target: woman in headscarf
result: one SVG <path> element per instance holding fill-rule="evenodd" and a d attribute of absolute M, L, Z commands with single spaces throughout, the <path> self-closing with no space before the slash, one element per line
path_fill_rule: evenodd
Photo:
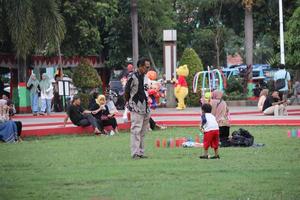
<path fill-rule="evenodd" d="M 38 95 L 40 91 L 39 88 L 39 82 L 36 78 L 36 75 L 34 74 L 32 74 L 29 79 L 27 83 L 27 88 L 28 88 L 30 92 L 31 104 L 31 109 L 34 116 L 36 116 L 38 112 L 38 100 L 39 96 Z"/>
<path fill-rule="evenodd" d="M 95 99 L 95 103 L 93 103 L 91 104 L 89 109 L 93 111 L 92 113 L 96 119 L 102 121 L 104 127 L 105 126 L 112 126 L 113 130 L 113 131 L 109 134 L 114 135 L 114 133 L 118 133 L 117 124 L 116 118 L 114 117 L 116 113 L 114 112 L 116 111 L 110 111 L 107 105 L 106 104 L 106 97 L 103 95 L 97 95 L 99 96 Z"/>
<path fill-rule="evenodd" d="M 259 111 L 263 112 L 261 111 L 263 111 L 263 106 L 266 99 L 268 95 L 269 91 L 268 89 L 263 89 L 260 93 L 258 103 L 258 107 Z"/>
<path fill-rule="evenodd" d="M 222 146 L 228 146 L 229 144 L 228 139 L 230 132 L 230 127 L 228 115 L 229 110 L 226 103 L 222 98 L 223 96 L 223 92 L 219 90 L 215 90 L 212 94 L 211 104 L 212 108 L 212 114 L 215 116 L 219 126 L 219 130 L 220 134 L 219 134 L 221 145 Z"/>
<path fill-rule="evenodd" d="M 41 111 L 40 115 L 44 115 L 47 111 L 47 115 L 50 115 L 51 109 L 51 101 L 53 97 L 53 87 L 51 82 L 47 74 L 45 73 L 43 73 L 42 76 L 42 80 L 41 80 L 39 85 L 41 90 L 41 100 L 42 102 Z"/>
<path fill-rule="evenodd" d="M 22 127 L 22 123 L 18 121 L 16 122 L 9 119 L 9 106 L 6 105 L 4 101 L 1 101 L 0 104 L 0 141 L 2 141 L 8 143 L 13 143 L 21 140 L 20 136 L 21 136 Z"/>

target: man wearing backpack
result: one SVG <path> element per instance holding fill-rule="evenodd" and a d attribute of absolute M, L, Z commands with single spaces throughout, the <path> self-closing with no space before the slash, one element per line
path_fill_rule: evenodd
<path fill-rule="evenodd" d="M 291 80 L 290 73 L 285 70 L 285 65 L 283 64 L 278 65 L 279 69 L 274 75 L 274 78 L 275 90 L 279 91 L 279 96 L 281 100 L 287 100 L 287 97 L 289 93 L 290 90 L 291 92 Z"/>

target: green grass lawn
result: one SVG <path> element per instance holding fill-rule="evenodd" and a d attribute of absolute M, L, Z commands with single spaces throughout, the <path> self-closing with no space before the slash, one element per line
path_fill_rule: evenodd
<path fill-rule="evenodd" d="M 265 143 L 266 147 L 258 148 L 220 148 L 221 160 L 201 160 L 197 157 L 202 153 L 202 149 L 194 148 L 159 149 L 155 147 L 155 139 L 160 138 L 166 138 L 184 136 L 196 136 L 197 128 L 172 128 L 162 131 L 149 132 L 146 137 L 146 154 L 151 158 L 140 160 L 131 160 L 129 142 L 130 138 L 128 133 L 123 133 L 110 137 L 88 136 L 55 136 L 39 138 L 29 138 L 19 144 L 0 144 L 0 199 L 12 200 L 17 199 L 27 200 L 39 199 L 89 199 L 93 200 L 124 199 L 207 199 L 237 199 L 246 200 L 261 199 L 265 200 L 284 199 L 300 199 L 300 138 L 287 138 L 287 127 L 260 127 L 247 127 L 254 136 L 257 143 Z M 231 132 L 238 128 L 233 126 Z"/>

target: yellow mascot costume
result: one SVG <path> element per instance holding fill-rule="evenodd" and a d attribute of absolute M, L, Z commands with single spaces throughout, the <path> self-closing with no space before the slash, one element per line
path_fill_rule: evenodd
<path fill-rule="evenodd" d="M 187 75 L 188 77 L 189 71 L 187 65 L 182 65 L 184 66 L 179 66 L 176 70 L 177 76 L 178 74 L 178 79 L 176 82 L 174 90 L 175 97 L 176 97 L 178 101 L 178 105 L 177 105 L 176 109 L 181 110 L 185 109 L 186 107 L 184 100 L 185 98 L 188 94 L 188 87 L 186 79 Z"/>

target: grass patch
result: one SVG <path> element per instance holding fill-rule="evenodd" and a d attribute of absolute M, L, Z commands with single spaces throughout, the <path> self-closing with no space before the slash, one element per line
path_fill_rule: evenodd
<path fill-rule="evenodd" d="M 246 128 L 255 136 L 255 142 L 267 144 L 262 148 L 224 148 L 220 149 L 221 160 L 203 160 L 197 159 L 203 149 L 159 149 L 155 148 L 155 138 L 165 138 L 185 136 L 195 137 L 197 128 L 170 128 L 165 131 L 155 131 L 146 135 L 146 154 L 151 158 L 143 160 L 131 160 L 130 155 L 130 150 L 129 146 L 130 138 L 128 133 L 124 133 L 111 137 L 103 137 L 82 135 L 78 136 L 56 136 L 37 138 L 30 138 L 19 144 L 0 144 L 0 199 L 90 199 L 94 200 L 103 199 L 195 199 L 265 199 L 289 199 L 299 199 L 300 193 L 300 139 L 287 137 L 286 131 L 291 127 L 276 126 L 268 127 L 259 126 Z M 231 132 L 239 128 L 233 127 Z"/>

